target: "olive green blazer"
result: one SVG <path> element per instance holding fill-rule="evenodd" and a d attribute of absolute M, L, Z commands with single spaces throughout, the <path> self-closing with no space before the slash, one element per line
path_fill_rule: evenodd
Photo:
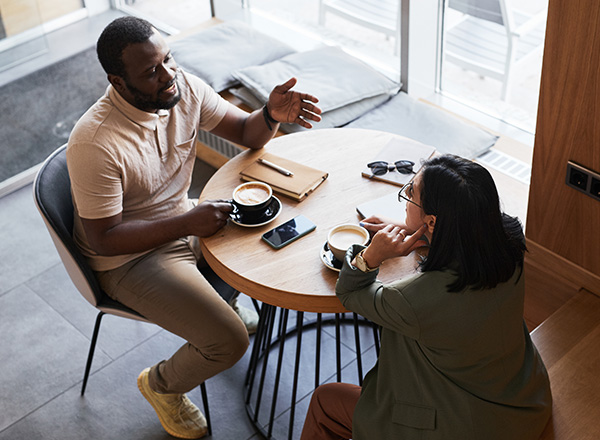
<path fill-rule="evenodd" d="M 455 278 L 451 272 L 439 271 L 419 273 L 386 286 L 376 280 L 377 272 L 364 273 L 350 265 L 351 257 L 362 248 L 355 246 L 347 255 L 336 286 L 336 293 L 345 307 L 364 316 L 382 327 L 380 356 L 375 366 L 366 375 L 353 420 L 353 440 L 417 439 L 472 440 L 530 440 L 538 439 L 551 414 L 551 396 L 547 372 L 523 322 L 524 279 L 519 268 L 509 281 L 488 290 L 466 290 L 455 293 L 448 292 L 446 286 Z"/>

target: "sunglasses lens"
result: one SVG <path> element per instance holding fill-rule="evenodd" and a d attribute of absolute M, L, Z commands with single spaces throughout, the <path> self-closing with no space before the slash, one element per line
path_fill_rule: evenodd
<path fill-rule="evenodd" d="M 413 172 L 413 170 L 414 162 L 405 160 L 401 160 L 403 161 L 399 161 L 395 162 L 395 164 L 397 171 L 403 174 L 409 174 Z"/>
<path fill-rule="evenodd" d="M 371 170 L 374 175 L 382 175 L 386 173 L 387 173 L 388 169 L 387 162 L 380 161 L 376 161 L 368 164 L 367 165 Z"/>

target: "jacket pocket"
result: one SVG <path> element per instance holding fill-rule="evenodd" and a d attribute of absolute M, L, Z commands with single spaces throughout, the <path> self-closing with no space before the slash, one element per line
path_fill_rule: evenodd
<path fill-rule="evenodd" d="M 397 424 L 403 425 L 408 427 L 426 430 L 434 430 L 436 426 L 436 409 L 432 407 L 411 404 L 403 403 L 396 403 L 394 406 L 392 416 L 392 421 Z"/>

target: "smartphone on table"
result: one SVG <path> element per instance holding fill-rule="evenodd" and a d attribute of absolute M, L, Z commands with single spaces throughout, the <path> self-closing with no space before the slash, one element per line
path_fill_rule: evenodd
<path fill-rule="evenodd" d="M 292 219 L 268 231 L 262 235 L 262 239 L 275 249 L 280 249 L 290 243 L 314 230 L 317 226 L 315 224 L 303 215 L 298 215 Z"/>

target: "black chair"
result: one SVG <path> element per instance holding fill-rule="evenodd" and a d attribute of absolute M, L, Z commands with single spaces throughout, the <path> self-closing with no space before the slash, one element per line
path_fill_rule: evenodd
<path fill-rule="evenodd" d="M 43 219 L 63 263 L 73 283 L 86 300 L 99 310 L 96 320 L 92 337 L 80 395 L 84 395 L 96 345 L 102 317 L 106 314 L 114 315 L 141 321 L 148 322 L 142 315 L 109 297 L 100 287 L 92 270 L 74 242 L 72 234 L 74 209 L 71 196 L 70 180 L 66 162 L 66 145 L 63 145 L 50 155 L 43 164 L 36 177 L 33 186 L 35 203 Z M 221 280 L 210 268 L 210 267 L 200 269 L 203 274 L 224 299 L 229 302 L 240 293 Z M 208 434 L 211 435 L 211 427 L 207 394 L 204 382 L 200 386 L 208 428 Z"/>

